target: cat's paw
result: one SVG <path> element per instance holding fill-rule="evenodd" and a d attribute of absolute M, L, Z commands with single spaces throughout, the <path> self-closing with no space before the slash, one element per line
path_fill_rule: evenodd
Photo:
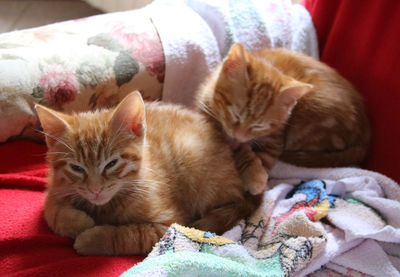
<path fill-rule="evenodd" d="M 65 209 L 59 211 L 57 216 L 55 225 L 53 229 L 58 235 L 69 237 L 74 239 L 81 233 L 86 230 L 92 228 L 95 224 L 94 220 L 88 215 L 84 212 L 79 210 L 73 209 Z"/>
<path fill-rule="evenodd" d="M 250 168 L 245 181 L 247 185 L 249 191 L 252 195 L 256 195 L 260 194 L 264 191 L 267 186 L 268 178 L 268 174 L 260 162 L 259 164 L 257 163 L 253 165 L 251 169 Z"/>
<path fill-rule="evenodd" d="M 96 226 L 85 231 L 78 235 L 73 246 L 77 253 L 81 255 L 114 255 L 113 240 L 113 234 L 115 226 Z"/>
<path fill-rule="evenodd" d="M 261 159 L 256 155 L 248 144 L 241 144 L 239 149 L 236 150 L 234 156 L 236 168 L 238 168 L 240 176 L 246 190 L 249 191 L 253 195 L 261 194 L 265 189 L 267 185 L 268 178 L 268 174 L 266 170 L 263 166 Z"/>

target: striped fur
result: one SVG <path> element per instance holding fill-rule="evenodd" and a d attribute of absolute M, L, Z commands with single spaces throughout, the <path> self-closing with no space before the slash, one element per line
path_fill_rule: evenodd
<path fill-rule="evenodd" d="M 138 91 L 127 96 L 117 108 L 89 113 L 66 115 L 42 106 L 36 106 L 44 130 L 49 148 L 48 157 L 50 172 L 47 197 L 45 203 L 45 218 L 49 226 L 55 233 L 75 239 L 74 247 L 79 254 L 88 255 L 113 255 L 146 254 L 160 238 L 171 223 L 178 223 L 220 233 L 231 227 L 239 219 L 246 216 L 256 208 L 261 198 L 247 194 L 234 164 L 231 151 L 224 141 L 222 134 L 201 115 L 177 106 L 153 103 L 144 105 Z"/>
<path fill-rule="evenodd" d="M 258 162 L 251 158 L 250 147 L 238 150 L 235 158 L 238 162 L 248 160 L 249 165 L 241 172 L 242 178 L 248 185 L 251 192 L 255 194 L 260 193 L 265 188 L 267 173 L 278 159 L 300 166 L 319 167 L 352 166 L 361 163 L 365 157 L 370 144 L 370 129 L 362 99 L 351 84 L 330 67 L 305 55 L 283 49 L 265 49 L 252 53 L 247 52 L 240 44 L 234 44 L 224 61 L 204 83 L 197 96 L 198 107 L 222 128 L 228 136 L 248 145 L 254 150 L 263 163 L 265 170 L 261 169 Z"/>

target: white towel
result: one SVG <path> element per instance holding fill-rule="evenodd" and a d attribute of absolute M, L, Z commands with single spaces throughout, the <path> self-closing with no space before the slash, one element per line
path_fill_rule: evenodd
<path fill-rule="evenodd" d="M 199 84 L 206 76 L 210 71 L 216 67 L 221 59 L 215 39 L 210 29 L 204 20 L 181 0 L 158 0 L 146 7 L 154 24 L 158 31 L 163 47 L 165 58 L 166 68 L 162 98 L 165 101 L 189 105 L 193 102 L 193 93 Z"/>

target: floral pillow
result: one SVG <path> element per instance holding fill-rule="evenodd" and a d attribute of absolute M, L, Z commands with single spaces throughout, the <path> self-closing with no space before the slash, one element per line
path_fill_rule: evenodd
<path fill-rule="evenodd" d="M 0 143 L 14 137 L 38 137 L 39 123 L 34 110 L 35 102 L 65 111 L 84 111 L 113 106 L 121 100 L 125 95 L 134 90 L 139 90 L 145 100 L 161 99 L 165 69 L 165 61 L 162 46 L 157 32 L 149 17 L 145 16 L 139 9 L 127 12 L 108 14 L 54 24 L 42 27 L 8 33 L 0 35 Z"/>

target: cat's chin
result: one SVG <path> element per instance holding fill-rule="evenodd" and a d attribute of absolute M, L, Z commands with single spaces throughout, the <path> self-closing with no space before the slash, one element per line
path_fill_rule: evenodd
<path fill-rule="evenodd" d="M 99 198 L 87 199 L 90 203 L 97 206 L 101 206 L 106 204 L 112 199 L 108 197 L 103 197 Z"/>

